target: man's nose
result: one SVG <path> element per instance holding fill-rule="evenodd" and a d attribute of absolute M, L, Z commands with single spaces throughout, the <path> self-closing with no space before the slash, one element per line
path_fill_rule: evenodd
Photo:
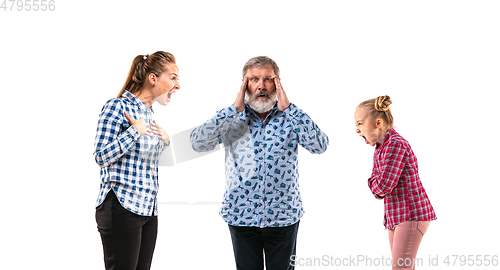
<path fill-rule="evenodd" d="M 260 90 L 266 89 L 265 88 L 264 81 L 262 80 L 263 79 L 259 80 L 257 84 L 257 89 Z"/>

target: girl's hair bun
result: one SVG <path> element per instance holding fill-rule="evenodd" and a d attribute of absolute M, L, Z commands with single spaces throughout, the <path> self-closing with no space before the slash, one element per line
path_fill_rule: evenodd
<path fill-rule="evenodd" d="M 380 96 L 375 99 L 375 109 L 378 111 L 382 112 L 390 110 L 389 106 L 393 103 L 392 102 L 389 96 L 385 95 L 386 96 Z"/>

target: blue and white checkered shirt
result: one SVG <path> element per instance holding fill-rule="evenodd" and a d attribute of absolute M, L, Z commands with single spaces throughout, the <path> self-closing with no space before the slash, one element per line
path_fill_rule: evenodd
<path fill-rule="evenodd" d="M 298 144 L 310 152 L 319 154 L 325 152 L 329 142 L 328 138 L 311 119 L 307 114 L 292 104 L 283 113 L 276 106 L 267 114 L 264 124 L 251 108 L 247 104 L 244 111 L 239 114 L 233 105 L 220 110 L 217 114 L 191 133 L 191 141 L 194 151 L 209 151 L 215 148 L 219 143 L 223 143 L 225 147 L 226 189 L 220 213 L 225 222 L 231 225 L 240 226 L 265 227 L 278 227 L 289 226 L 297 222 L 304 213 L 298 183 Z"/>
<path fill-rule="evenodd" d="M 124 208 L 138 215 L 146 216 L 157 215 L 156 197 L 158 190 L 158 164 L 160 155 L 165 147 L 164 143 L 161 139 L 140 134 L 127 120 L 124 115 L 125 110 L 134 119 L 144 118 L 146 123 L 152 122 L 152 108 L 148 108 L 141 100 L 126 90 L 120 98 L 109 99 L 103 107 L 99 117 L 94 146 L 94 153 L 95 159 L 100 168 L 101 184 L 96 207 L 102 203 L 109 191 L 113 190 L 121 204 Z"/>

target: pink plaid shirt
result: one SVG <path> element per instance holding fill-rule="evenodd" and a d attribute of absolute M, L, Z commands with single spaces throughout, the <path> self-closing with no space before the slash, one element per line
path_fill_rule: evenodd
<path fill-rule="evenodd" d="M 417 159 L 407 141 L 392 128 L 386 134 L 380 143 L 376 148 L 374 154 L 374 165 L 371 177 L 368 180 L 368 185 L 374 195 L 377 199 L 384 199 L 384 226 L 388 229 L 402 222 L 410 220 L 430 221 L 436 219 L 435 213 L 419 177 Z M 379 197 L 385 193 L 385 197 Z"/>

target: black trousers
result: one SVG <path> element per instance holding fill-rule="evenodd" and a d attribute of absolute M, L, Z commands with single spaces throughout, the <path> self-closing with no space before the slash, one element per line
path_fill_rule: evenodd
<path fill-rule="evenodd" d="M 264 228 L 236 226 L 229 225 L 233 246 L 233 248 L 236 264 L 238 270 L 260 270 L 264 269 L 264 252 L 265 254 L 265 260 L 266 270 L 279 270 L 294 269 L 290 259 L 292 255 L 296 255 L 296 244 L 299 222 L 293 225 L 285 227 L 268 227 Z"/>
<path fill-rule="evenodd" d="M 98 230 L 101 236 L 104 252 L 105 269 L 110 270 L 149 270 L 151 265 L 157 237 L 158 221 L 156 216 L 152 216 L 148 217 L 137 215 L 123 208 L 119 202 L 114 192 L 110 191 L 102 204 L 97 207 L 96 212 L 96 219 Z"/>

